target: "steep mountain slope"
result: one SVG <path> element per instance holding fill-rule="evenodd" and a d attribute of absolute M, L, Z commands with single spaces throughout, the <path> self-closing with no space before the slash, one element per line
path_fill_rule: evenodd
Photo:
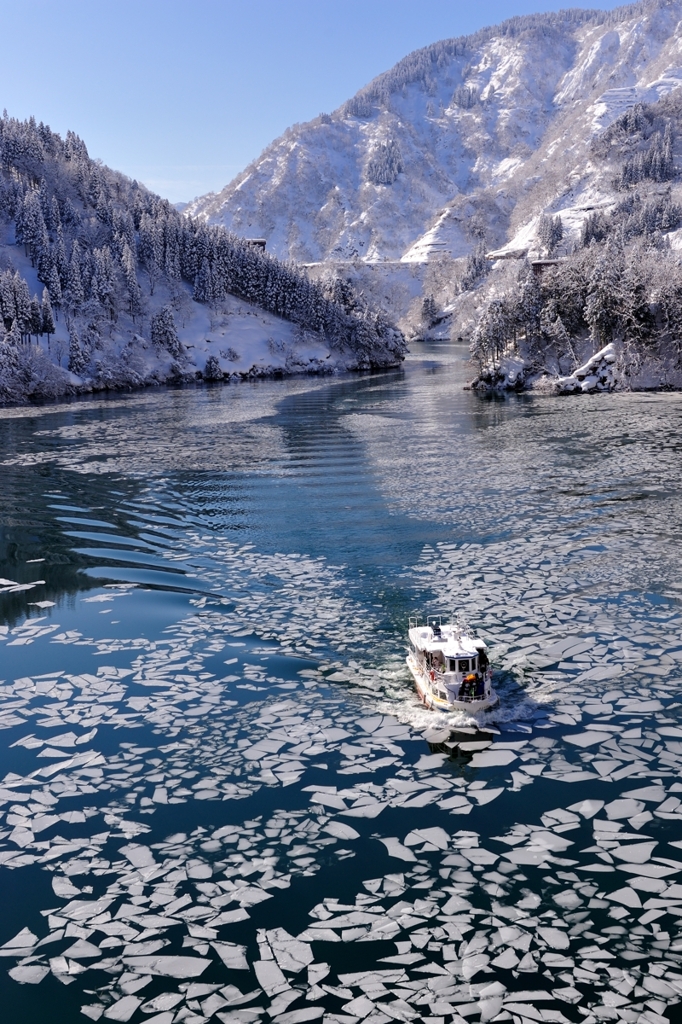
<path fill-rule="evenodd" d="M 184 212 L 246 235 L 265 237 L 272 252 L 306 262 L 362 260 L 367 263 L 394 261 L 423 263 L 436 258 L 460 259 L 473 251 L 481 238 L 492 250 L 532 249 L 541 211 L 563 212 L 567 238 L 577 238 L 587 210 L 605 200 L 589 152 L 590 140 L 635 101 L 654 101 L 682 84 L 681 0 L 644 0 L 613 12 L 575 11 L 517 18 L 469 37 L 444 41 L 413 53 L 333 113 L 291 128 L 221 192 L 195 200 Z"/>
<path fill-rule="evenodd" d="M 400 333 L 347 290 L 337 297 L 332 282 L 327 287 L 310 281 L 305 272 L 225 231 L 184 216 L 163 199 L 90 158 L 84 143 L 70 131 L 65 140 L 32 118 L 23 123 L 4 115 L 0 124 L 0 402 L 58 395 L 70 391 L 281 372 L 395 365 L 404 355 L 404 342 Z"/>

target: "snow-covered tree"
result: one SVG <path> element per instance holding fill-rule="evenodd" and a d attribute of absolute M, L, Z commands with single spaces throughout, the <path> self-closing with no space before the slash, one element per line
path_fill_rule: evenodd
<path fill-rule="evenodd" d="M 71 308 L 75 310 L 79 309 L 82 305 L 85 299 L 85 295 L 82 281 L 80 251 L 77 239 L 73 245 L 69 264 L 68 277 L 68 298 Z"/>
<path fill-rule="evenodd" d="M 538 237 L 547 255 L 550 256 L 554 251 L 563 238 L 563 223 L 560 215 L 555 216 L 547 215 L 543 215 L 540 220 L 538 230 Z"/>
<path fill-rule="evenodd" d="M 467 291 L 473 289 L 478 282 L 487 274 L 490 268 L 490 262 L 486 257 L 486 249 L 485 240 L 480 240 L 475 249 L 467 258 L 466 269 L 460 283 L 461 291 Z"/>
<path fill-rule="evenodd" d="M 79 376 L 83 375 L 89 363 L 89 354 L 82 343 L 77 330 L 73 329 L 70 334 L 69 343 L 69 349 L 68 368 L 70 372 Z"/>
<path fill-rule="evenodd" d="M 421 314 L 421 323 L 428 329 L 435 323 L 438 318 L 438 307 L 433 295 L 429 295 L 424 297 L 422 301 Z"/>
<path fill-rule="evenodd" d="M 367 165 L 366 176 L 369 182 L 376 185 L 389 185 L 394 183 L 403 169 L 403 160 L 399 145 L 396 140 L 390 138 L 387 142 L 381 143 L 372 151 Z"/>
<path fill-rule="evenodd" d="M 475 329 L 470 348 L 472 357 L 478 364 L 481 370 L 494 370 L 498 368 L 501 357 L 513 336 L 514 330 L 514 318 L 508 304 L 503 300 L 493 300 L 484 312 Z"/>
<path fill-rule="evenodd" d="M 181 355 L 182 349 L 175 324 L 172 307 L 165 306 L 151 318 L 151 340 L 157 347 L 166 349 L 175 359 Z"/>
<path fill-rule="evenodd" d="M 7 344 L 15 347 L 22 343 L 22 334 L 18 320 L 14 318 L 10 330 L 5 334 L 4 341 Z"/>
<path fill-rule="evenodd" d="M 43 291 L 41 307 L 41 329 L 40 333 L 47 335 L 48 343 L 51 335 L 56 332 L 55 322 L 49 292 L 46 287 Z"/>
<path fill-rule="evenodd" d="M 30 320 L 28 326 L 29 329 L 27 333 L 30 335 L 36 335 L 36 342 L 39 336 L 42 332 L 42 320 L 40 304 L 36 294 L 34 295 L 31 301 L 30 308 Z"/>
<path fill-rule="evenodd" d="M 619 314 L 622 301 L 623 255 L 616 245 L 607 245 L 597 258 L 589 280 L 585 310 L 585 318 L 597 347 L 602 347 L 608 343 L 619 326 L 620 319 Z"/>
<path fill-rule="evenodd" d="M 216 355 L 210 355 L 206 362 L 203 375 L 206 380 L 218 380 L 222 379 L 223 375 L 219 360 Z"/>

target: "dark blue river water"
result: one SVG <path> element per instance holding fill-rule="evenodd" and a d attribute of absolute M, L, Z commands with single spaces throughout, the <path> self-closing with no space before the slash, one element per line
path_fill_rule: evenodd
<path fill-rule="evenodd" d="M 655 1024 L 678 1019 L 682 985 L 681 482 L 682 397 L 677 394 L 486 398 L 463 390 L 468 371 L 463 348 L 420 348 L 399 371 L 365 377 L 296 380 L 124 395 L 0 413 L 0 990 L 4 1020 L 204 1022 L 355 1022 L 622 1021 Z M 408 615 L 462 613 L 490 645 L 500 708 L 478 720 L 428 712 L 418 704 L 404 661 Z"/>

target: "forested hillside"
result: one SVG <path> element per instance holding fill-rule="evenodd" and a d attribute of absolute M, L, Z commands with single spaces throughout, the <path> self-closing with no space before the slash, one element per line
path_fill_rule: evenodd
<path fill-rule="evenodd" d="M 546 261 L 522 261 L 514 274 L 499 275 L 480 288 L 489 298 L 479 314 L 470 348 L 481 371 L 480 384 L 521 386 L 531 378 L 555 377 L 560 390 L 604 389 L 618 386 L 679 386 L 682 382 L 682 262 L 676 245 L 682 218 L 682 206 L 678 200 L 679 170 L 675 157 L 676 141 L 682 132 L 682 90 L 677 90 L 655 104 L 635 104 L 593 140 L 590 155 L 605 191 L 612 190 L 612 202 L 586 214 L 579 235 L 566 247 L 561 215 L 539 219 L 536 244 Z M 592 373 L 574 374 L 586 354 L 612 345 L 614 357 L 602 379 Z M 493 266 L 488 261 L 483 274 Z"/>
<path fill-rule="evenodd" d="M 33 118 L 23 123 L 4 114 L 0 122 L 0 351 L 0 402 L 52 396 L 75 390 L 140 385 L 170 380 L 219 379 L 225 375 L 393 365 L 404 356 L 403 337 L 382 317 L 351 296 L 343 304 L 333 299 L 333 287 L 311 282 L 304 272 L 223 229 L 181 215 L 173 206 L 141 186 L 89 157 L 85 143 L 70 131 L 64 139 Z"/>

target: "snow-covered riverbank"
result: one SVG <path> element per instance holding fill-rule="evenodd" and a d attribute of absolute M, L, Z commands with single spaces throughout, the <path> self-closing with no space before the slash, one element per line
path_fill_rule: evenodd
<path fill-rule="evenodd" d="M 507 355 L 501 359 L 498 367 L 481 371 L 467 387 L 480 391 L 536 391 L 566 395 L 571 394 L 590 394 L 599 392 L 632 391 L 682 390 L 682 367 L 671 355 L 667 357 L 660 353 L 650 353 L 636 360 L 628 359 L 621 346 L 610 343 L 589 357 L 569 375 L 563 375 L 546 367 L 538 368 L 537 364 L 518 355 Z"/>
<path fill-rule="evenodd" d="M 178 346 L 174 354 L 152 342 L 149 329 L 122 322 L 107 336 L 100 338 L 87 354 L 80 374 L 69 370 L 70 341 L 65 324 L 59 323 L 54 337 L 14 346 L 0 341 L 0 404 L 13 404 L 107 390 L 127 390 L 167 384 L 225 381 L 305 374 L 326 374 L 396 365 L 401 360 L 401 353 L 388 347 L 368 358 L 346 349 L 333 347 L 324 336 L 301 328 L 234 297 L 230 297 L 222 303 L 219 311 L 193 303 L 186 324 L 177 326 Z"/>

